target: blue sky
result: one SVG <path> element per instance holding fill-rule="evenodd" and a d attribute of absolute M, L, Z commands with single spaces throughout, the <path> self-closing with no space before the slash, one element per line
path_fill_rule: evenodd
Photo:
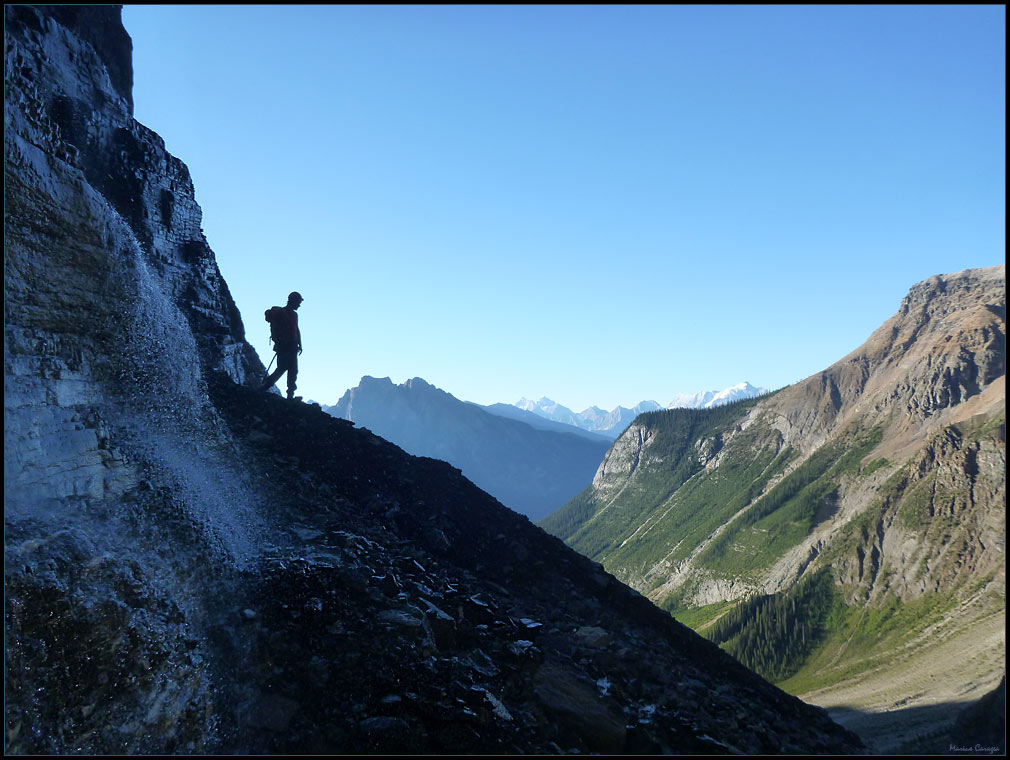
<path fill-rule="evenodd" d="M 630 406 L 649 398 L 666 405 L 676 394 L 724 388 L 745 380 L 770 389 L 797 382 L 842 358 L 892 315 L 912 284 L 934 275 L 1002 263 L 1005 255 L 1005 6 L 273 6 L 127 6 L 122 20 L 134 43 L 135 117 L 164 137 L 168 150 L 190 167 L 207 237 L 264 364 L 272 357 L 262 311 L 296 289 L 303 294 L 300 394 L 330 405 L 365 374 L 402 381 L 419 376 L 460 398 L 486 404 L 547 395 L 570 408 Z"/>

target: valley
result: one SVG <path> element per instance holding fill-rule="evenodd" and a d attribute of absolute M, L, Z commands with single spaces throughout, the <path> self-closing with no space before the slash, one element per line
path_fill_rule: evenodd
<path fill-rule="evenodd" d="M 827 686 L 807 691 L 801 674 L 794 683 L 787 680 L 780 685 L 807 702 L 826 708 L 834 720 L 859 734 L 874 752 L 884 754 L 934 747 L 937 752 L 947 752 L 943 742 L 953 715 L 998 687 L 1005 665 L 1005 613 L 994 598 L 980 610 L 958 609 L 948 612 L 941 621 L 926 628 L 913 640 L 891 651 L 863 672 Z M 823 654 L 835 665 L 844 660 L 844 653 L 826 647 Z M 972 736 L 962 736 L 960 742 L 972 746 L 977 742 Z"/>
<path fill-rule="evenodd" d="M 846 714 L 861 730 L 891 732 L 890 748 L 920 736 L 915 720 L 899 731 L 889 722 L 900 707 L 906 716 L 929 714 L 907 706 L 962 705 L 997 686 L 1004 674 L 1004 634 L 998 625 L 1005 609 L 1005 268 L 1000 266 L 934 277 L 913 287 L 895 315 L 854 352 L 811 378 L 772 394 L 709 411 L 671 410 L 640 415 L 608 452 L 590 487 L 540 524 L 791 693 Z M 934 736 L 951 726 L 957 711 L 950 707 L 941 722 L 931 717 Z"/>
<path fill-rule="evenodd" d="M 954 741 L 975 747 L 976 723 L 954 723 L 970 704 L 991 727 L 1006 717 L 989 696 L 1005 675 L 1005 266 L 935 275 L 912 286 L 896 313 L 851 354 L 796 385 L 712 404 L 706 394 L 675 408 L 616 409 L 615 437 L 460 401 L 418 377 L 402 385 L 367 376 L 332 409 L 260 391 L 265 372 L 204 233 L 191 173 L 156 133 L 133 119 L 131 44 L 118 6 L 5 6 L 5 753 L 10 754 L 770 754 L 834 755 L 945 750 Z"/>

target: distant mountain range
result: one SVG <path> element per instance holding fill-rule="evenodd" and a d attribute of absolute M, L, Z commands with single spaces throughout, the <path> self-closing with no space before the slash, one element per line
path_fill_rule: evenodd
<path fill-rule="evenodd" d="M 656 401 L 644 401 L 632 408 L 620 406 L 609 412 L 594 406 L 578 413 L 546 397 L 542 397 L 537 402 L 523 398 L 513 405 L 517 408 L 542 418 L 600 434 L 612 441 L 620 435 L 638 414 L 649 411 L 654 411 L 662 408 Z"/>
<path fill-rule="evenodd" d="M 609 412 L 594 405 L 578 413 L 546 397 L 541 397 L 537 402 L 522 397 L 513 407 L 543 419 L 599 434 L 613 441 L 622 434 L 639 414 L 661 410 L 662 406 L 654 400 L 643 401 L 631 408 L 619 406 Z M 692 394 L 678 394 L 666 408 L 710 408 L 765 394 L 767 390 L 755 387 L 746 381 L 720 391 L 705 391 Z M 486 409 L 497 414 L 508 414 L 506 405 L 499 404 Z"/>
<path fill-rule="evenodd" d="M 632 408 L 620 406 L 609 412 L 594 406 L 577 413 L 545 397 L 536 402 L 524 399 L 513 405 L 502 403 L 484 406 L 460 400 L 418 377 L 396 386 L 389 378 L 364 377 L 333 406 L 321 405 L 326 413 L 369 429 L 412 454 L 440 459 L 460 469 L 466 477 L 508 506 L 536 521 L 555 511 L 589 485 L 609 446 L 640 414 L 663 409 L 656 401 L 644 401 Z M 690 397 L 695 403 L 713 406 L 764 392 L 744 382 L 722 392 L 708 392 Z"/>
<path fill-rule="evenodd" d="M 355 422 L 415 455 L 443 460 L 460 469 L 465 476 L 510 508 L 535 520 L 550 514 L 586 487 L 590 482 L 611 441 L 580 429 L 548 421 L 516 409 L 506 415 L 461 400 L 417 377 L 397 386 L 389 379 L 364 376 L 357 387 L 346 391 L 336 405 L 321 407 L 330 415 Z"/>
<path fill-rule="evenodd" d="M 668 404 L 667 409 L 682 408 L 698 409 L 703 408 L 711 408 L 762 395 L 768 393 L 767 389 L 755 387 L 746 381 L 720 391 L 705 391 L 693 394 L 679 394 Z"/>
<path fill-rule="evenodd" d="M 329 415 L 356 422 L 413 454 L 444 460 L 460 469 L 466 477 L 508 506 L 536 521 L 555 511 L 589 485 L 608 447 L 640 414 L 663 409 L 656 401 L 644 401 L 632 408 L 620 406 L 609 412 L 594 406 L 577 413 L 545 397 L 536 402 L 524 399 L 513 405 L 501 403 L 484 406 L 460 400 L 418 377 L 397 386 L 388 378 L 365 377 L 333 406 L 320 405 Z M 700 405 L 714 406 L 765 392 L 745 382 L 720 392 L 707 392 L 689 397 L 678 396 L 674 403 L 687 397 Z"/>
<path fill-rule="evenodd" d="M 510 404 L 498 403 L 491 405 L 473 405 L 495 415 L 521 421 L 537 429 L 550 430 L 556 432 L 574 434 L 597 442 L 602 441 L 611 442 L 613 437 L 604 433 L 591 431 L 581 427 L 552 420 L 530 411 L 525 410 Z"/>

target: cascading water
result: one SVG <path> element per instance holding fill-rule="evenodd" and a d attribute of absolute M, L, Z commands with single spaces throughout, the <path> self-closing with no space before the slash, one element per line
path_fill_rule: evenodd
<path fill-rule="evenodd" d="M 154 480 L 169 486 L 181 508 L 208 540 L 209 545 L 238 567 L 245 567 L 268 541 L 268 530 L 260 508 L 261 497 L 255 485 L 249 482 L 238 459 L 239 454 L 209 400 L 198 360 L 197 345 L 185 316 L 163 291 L 157 278 L 153 276 L 139 246 L 134 246 L 127 263 L 137 292 L 129 305 L 124 338 L 125 355 L 119 380 L 120 393 L 114 423 L 135 458 L 142 462 Z"/>
<path fill-rule="evenodd" d="M 191 753 L 218 746 L 221 720 L 210 706 L 219 697 L 210 686 L 219 649 L 209 643 L 208 629 L 223 630 L 233 610 L 229 605 L 258 554 L 270 548 L 273 534 L 262 510 L 261 484 L 242 462 L 240 449 L 207 397 L 198 348 L 188 320 L 170 298 L 128 225 L 100 195 L 83 184 L 74 197 L 58 176 L 50 181 L 52 196 L 76 204 L 89 236 L 100 247 L 99 264 L 72 286 L 89 286 L 71 301 L 66 310 L 77 323 L 54 319 L 45 334 L 23 319 L 7 325 L 9 356 L 5 400 L 11 414 L 5 429 L 11 474 L 5 481 L 8 661 L 19 678 L 8 682 L 9 712 L 20 720 L 8 738 L 15 751 L 55 753 L 65 749 L 59 737 L 40 728 L 57 726 L 69 736 L 93 736 L 91 747 L 118 747 L 141 753 L 174 746 Z M 60 270 L 62 252 L 43 238 L 46 252 L 37 269 L 17 267 L 28 297 L 47 288 L 38 278 Z M 84 706 L 85 710 L 58 711 L 62 704 Z M 45 642 L 44 657 L 36 654 L 39 641 Z"/>

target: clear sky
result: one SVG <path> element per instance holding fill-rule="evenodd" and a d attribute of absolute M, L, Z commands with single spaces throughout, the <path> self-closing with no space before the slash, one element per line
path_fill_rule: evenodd
<path fill-rule="evenodd" d="M 190 167 L 207 237 L 264 364 L 272 358 L 263 311 L 298 289 L 303 340 L 299 394 L 330 405 L 363 376 L 424 379 L 462 399 L 485 404 L 546 396 L 578 411 L 593 404 L 609 409 L 747 382 L 771 389 L 802 380 L 842 358 L 896 311 L 910 286 L 933 275 L 1001 263 L 1005 256 L 1005 6 L 535 6 L 127 5 L 122 18 L 134 44 L 135 117 L 165 138 L 167 149 Z"/>

